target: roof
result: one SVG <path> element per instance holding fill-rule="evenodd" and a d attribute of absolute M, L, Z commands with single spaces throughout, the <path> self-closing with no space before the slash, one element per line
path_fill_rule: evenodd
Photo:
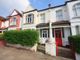
<path fill-rule="evenodd" d="M 26 12 L 22 12 L 23 14 L 35 11 L 37 11 L 37 9 L 33 9 L 35 10 L 31 10 Z"/>
<path fill-rule="evenodd" d="M 39 10 L 37 11 L 42 11 L 50 9 L 56 8 L 64 6 L 68 3 L 71 2 L 75 1 L 77 0 L 74 0 L 70 1 L 66 1 L 64 4 L 52 7 L 44 8 L 46 9 Z"/>
<path fill-rule="evenodd" d="M 0 16 L 0 20 L 5 21 L 6 19 L 4 17 Z"/>
<path fill-rule="evenodd" d="M 39 11 L 37 12 L 44 11 L 50 9 L 56 8 L 64 6 L 68 3 L 71 2 L 75 1 L 77 0 L 73 0 L 71 1 L 66 1 L 64 4 L 52 7 L 50 7 L 43 9 L 40 10 L 36 9 L 25 12 L 23 12 L 23 14 L 28 13 L 34 11 Z"/>
<path fill-rule="evenodd" d="M 18 15 L 22 16 L 22 15 L 18 10 L 14 9 L 13 12 L 7 17 L 11 17 L 11 15 L 15 10 L 18 14 Z"/>
<path fill-rule="evenodd" d="M 68 21 L 56 21 L 58 22 L 54 22 L 53 21 L 52 26 L 61 26 L 64 25 L 62 26 L 66 25 L 70 25 L 70 22 Z M 36 26 L 37 28 L 44 27 L 49 27 L 49 23 L 41 23 Z"/>

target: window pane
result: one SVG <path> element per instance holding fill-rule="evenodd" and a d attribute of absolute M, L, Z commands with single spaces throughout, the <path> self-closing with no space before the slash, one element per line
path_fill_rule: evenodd
<path fill-rule="evenodd" d="M 74 17 L 75 16 L 80 16 L 80 3 L 76 4 L 73 6 Z"/>
<path fill-rule="evenodd" d="M 33 23 L 34 19 L 34 15 L 33 14 L 29 14 L 26 18 L 26 22 L 29 23 Z"/>
<path fill-rule="evenodd" d="M 76 34 L 78 35 L 80 33 L 79 30 L 79 26 L 76 26 Z"/>
<path fill-rule="evenodd" d="M 57 20 L 63 20 L 63 14 L 62 10 L 58 10 L 57 12 L 56 10 L 56 16 Z"/>
<path fill-rule="evenodd" d="M 17 18 L 16 17 L 12 17 L 14 18 L 10 19 L 10 25 L 16 25 L 16 22 Z"/>
<path fill-rule="evenodd" d="M 41 22 L 44 23 L 45 23 L 45 13 L 44 13 L 40 15 L 41 19 Z"/>
<path fill-rule="evenodd" d="M 43 38 L 47 38 L 48 36 L 48 30 L 42 30 L 42 36 Z"/>
<path fill-rule="evenodd" d="M 80 16 L 80 8 L 78 8 L 76 12 L 77 12 L 77 16 Z"/>

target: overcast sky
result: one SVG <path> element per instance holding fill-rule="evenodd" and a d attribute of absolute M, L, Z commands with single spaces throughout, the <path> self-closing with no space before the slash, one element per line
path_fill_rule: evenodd
<path fill-rule="evenodd" d="M 53 5 L 51 6 L 59 5 L 64 3 L 64 0 L 0 0 L 0 16 L 4 16 L 5 17 L 9 15 L 13 10 L 14 9 L 16 9 L 20 11 L 25 10 L 28 5 L 31 4 L 34 8 L 41 9 L 46 8 L 47 7 L 49 3 Z"/>

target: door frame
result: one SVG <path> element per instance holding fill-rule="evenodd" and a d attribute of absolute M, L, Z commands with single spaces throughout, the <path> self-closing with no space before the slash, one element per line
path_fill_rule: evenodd
<path fill-rule="evenodd" d="M 54 28 L 54 33 L 55 41 L 56 43 L 56 37 L 55 32 L 56 30 L 60 30 L 61 34 L 61 44 L 62 42 L 61 47 L 63 45 L 62 40 L 62 28 Z"/>

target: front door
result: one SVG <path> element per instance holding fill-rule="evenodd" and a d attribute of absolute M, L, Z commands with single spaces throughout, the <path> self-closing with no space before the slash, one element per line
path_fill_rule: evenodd
<path fill-rule="evenodd" d="M 62 30 L 60 29 L 55 29 L 54 34 L 55 32 L 55 38 L 57 46 L 62 46 Z"/>

